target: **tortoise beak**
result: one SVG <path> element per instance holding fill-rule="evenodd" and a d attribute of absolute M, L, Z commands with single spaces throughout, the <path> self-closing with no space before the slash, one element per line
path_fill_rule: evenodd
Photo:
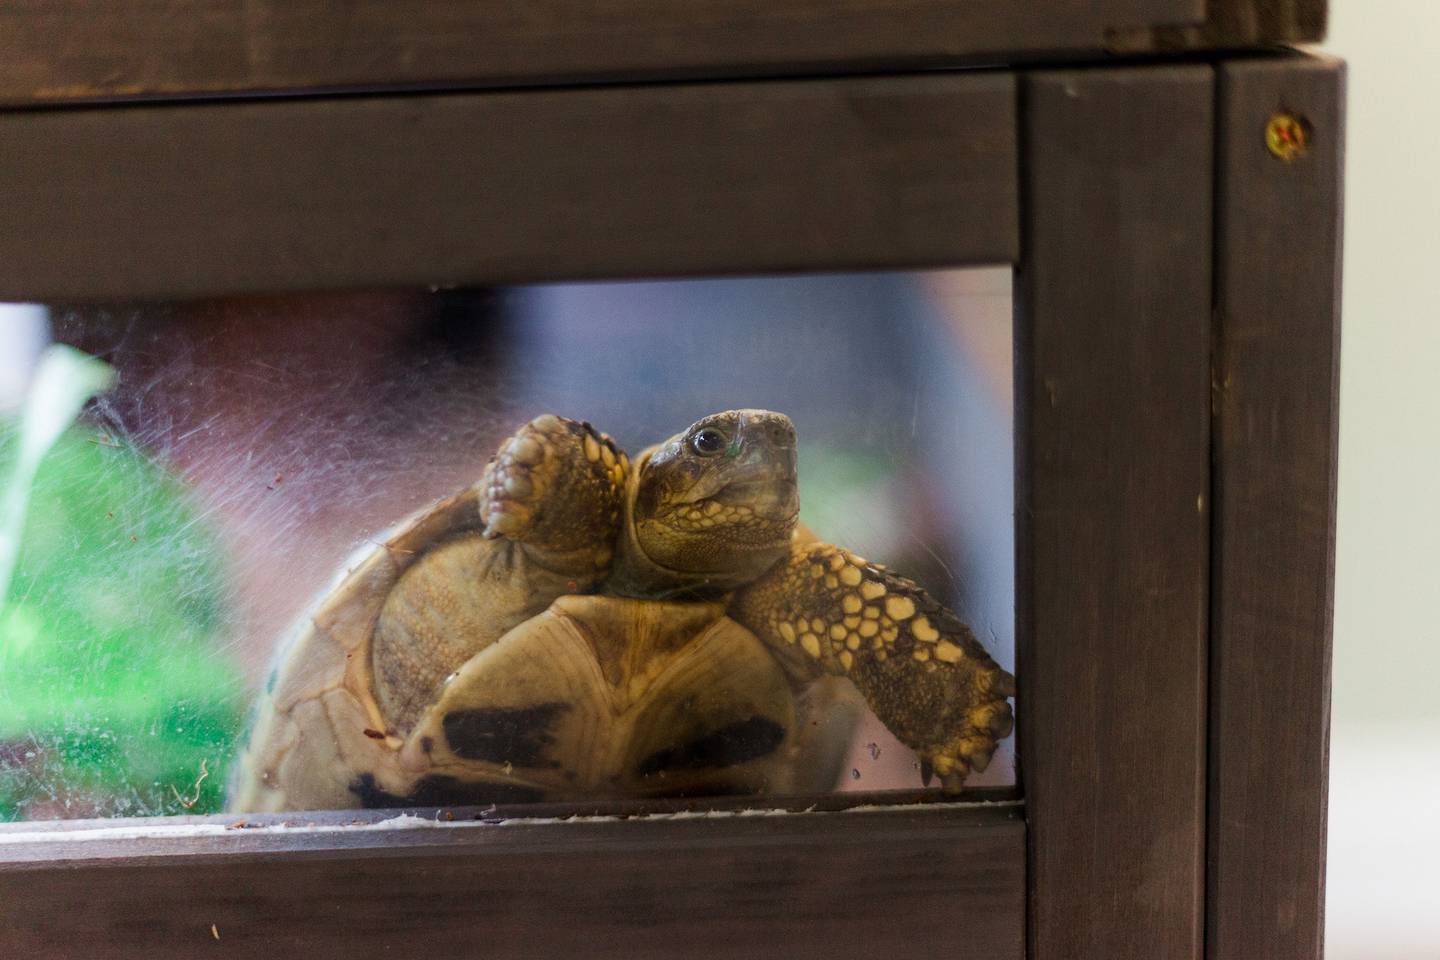
<path fill-rule="evenodd" d="M 796 430 L 787 416 L 767 411 L 742 411 L 736 436 L 741 448 L 732 482 L 716 496 L 723 501 L 738 494 L 762 516 L 775 517 L 794 516 L 798 511 Z"/>
<path fill-rule="evenodd" d="M 788 417 L 767 411 L 741 411 L 733 445 L 737 448 L 730 466 L 725 472 L 725 484 L 710 497 L 723 503 L 745 503 L 761 516 L 782 519 L 795 516 L 798 512 L 796 432 Z"/>
<path fill-rule="evenodd" d="M 773 476 L 760 480 L 735 482 L 724 487 L 710 499 L 723 503 L 748 505 L 757 515 L 770 519 L 783 520 L 794 518 L 799 510 L 798 488 L 792 476 L 787 478 Z"/>
<path fill-rule="evenodd" d="M 797 477 L 796 452 L 793 448 L 787 450 L 782 449 L 758 448 L 742 453 L 740 460 L 726 472 L 726 488 L 739 484 L 795 482 Z"/>
<path fill-rule="evenodd" d="M 735 459 L 734 482 L 766 479 L 796 481 L 796 433 L 793 423 L 783 414 L 760 410 L 737 410 L 738 426 L 732 443 Z"/>

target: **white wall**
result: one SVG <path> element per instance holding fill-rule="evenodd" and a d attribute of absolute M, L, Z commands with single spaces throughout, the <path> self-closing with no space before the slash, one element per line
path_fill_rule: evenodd
<path fill-rule="evenodd" d="M 1335 612 L 1328 932 L 1329 960 L 1440 959 L 1440 609 L 1440 324 L 1440 5 L 1433 0 L 1332 0 L 1332 28 L 1325 48 L 1350 63 L 1338 538 Z"/>

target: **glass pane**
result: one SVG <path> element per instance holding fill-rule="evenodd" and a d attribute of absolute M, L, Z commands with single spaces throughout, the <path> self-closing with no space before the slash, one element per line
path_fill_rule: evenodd
<path fill-rule="evenodd" d="M 901 603 L 906 576 L 962 619 L 1001 668 L 1013 671 L 1013 540 L 1010 273 L 999 270 L 588 284 L 483 290 L 343 294 L 8 310 L 0 327 L 0 478 L 18 546 L 9 579 L 0 565 L 0 820 L 213 812 L 231 806 L 327 807 L 637 796 L 919 788 L 922 762 L 867 707 L 847 678 L 873 660 L 887 630 L 943 633 L 942 613 Z M 683 562 L 705 566 L 703 586 L 652 563 L 644 576 L 574 583 L 616 605 L 570 607 L 569 640 L 543 639 L 533 619 L 477 649 L 459 623 L 504 622 L 488 583 L 542 594 L 543 571 L 477 574 L 478 500 L 434 511 L 437 500 L 475 487 L 501 442 L 546 412 L 592 423 L 630 457 L 629 484 L 642 451 L 718 411 L 758 408 L 785 413 L 796 428 L 800 521 L 822 541 L 845 548 L 814 580 L 835 609 L 782 585 L 788 547 L 760 564 L 784 616 L 757 601 L 741 640 L 717 627 L 762 574 L 729 574 L 739 553 L 717 532 Z M 55 343 L 104 360 L 115 378 L 45 450 L 32 477 L 22 466 L 37 409 L 56 402 L 36 396 Z M 772 490 L 751 476 L 695 502 L 695 525 L 741 515 Z M 770 420 L 717 421 L 724 458 L 787 442 L 754 432 Z M 1007 738 L 967 785 L 1015 782 Z M 944 634 L 923 651 L 933 673 L 982 654 L 950 643 Z M 891 700 L 887 710 L 914 729 L 925 725 L 921 709 Z M 545 459 L 515 489 L 547 488 Z M 458 543 L 454 570 L 425 561 Z M 404 528 L 404 517 L 430 510 L 429 527 Z M 617 546 L 605 572 L 634 562 Z M 590 645 L 583 656 L 565 645 L 579 635 Z M 901 682 L 922 665 L 894 666 Z M 602 611 L 624 608 L 618 628 Z M 305 779 L 323 769 L 328 787 Z"/>

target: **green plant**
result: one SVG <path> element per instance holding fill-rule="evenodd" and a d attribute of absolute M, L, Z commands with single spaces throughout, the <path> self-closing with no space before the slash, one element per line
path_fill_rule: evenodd
<path fill-rule="evenodd" d="M 45 410 L 37 410 L 34 391 L 20 419 L 0 422 L 0 476 L 9 476 L 5 503 L 22 503 L 20 519 L 5 514 L 14 547 L 0 611 L 0 818 L 138 815 L 210 811 L 220 805 L 224 771 L 238 732 L 243 693 L 236 668 L 221 648 L 226 631 L 225 585 L 218 546 L 177 481 L 126 440 L 83 426 L 51 431 L 37 458 L 37 418 L 70 421 L 89 392 L 104 383 L 82 365 L 69 364 L 71 390 L 50 389 Z"/>

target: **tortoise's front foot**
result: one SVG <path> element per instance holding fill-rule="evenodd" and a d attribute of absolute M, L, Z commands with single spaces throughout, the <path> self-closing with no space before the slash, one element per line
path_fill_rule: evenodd
<path fill-rule="evenodd" d="M 812 542 L 793 548 L 789 559 L 736 596 L 731 613 L 773 647 L 787 663 L 811 674 L 830 673 L 848 677 L 865 696 L 874 712 L 900 740 L 918 752 L 927 775 L 933 770 L 948 793 L 959 790 L 969 772 L 987 767 L 998 740 L 1009 733 L 1014 722 L 1007 698 L 1015 695 L 1015 679 L 997 665 L 967 627 L 916 584 L 835 546 Z"/>
<path fill-rule="evenodd" d="M 630 461 L 606 435 L 597 432 L 588 424 L 548 414 L 533 419 L 502 444 L 479 482 L 480 510 L 486 538 L 501 537 L 528 545 L 558 559 L 575 559 L 574 554 L 592 554 L 595 567 L 608 566 L 618 531 L 624 486 Z"/>
<path fill-rule="evenodd" d="M 942 741 L 914 747 L 921 758 L 923 782 L 929 786 L 932 773 L 939 778 L 942 789 L 947 793 L 959 792 L 971 771 L 982 771 L 988 766 L 998 741 L 1009 734 L 1013 727 L 1013 716 L 1009 704 L 1002 698 L 973 705 L 959 722 L 960 731 Z M 1013 679 L 1007 675 L 1008 689 L 1013 695 Z"/>

